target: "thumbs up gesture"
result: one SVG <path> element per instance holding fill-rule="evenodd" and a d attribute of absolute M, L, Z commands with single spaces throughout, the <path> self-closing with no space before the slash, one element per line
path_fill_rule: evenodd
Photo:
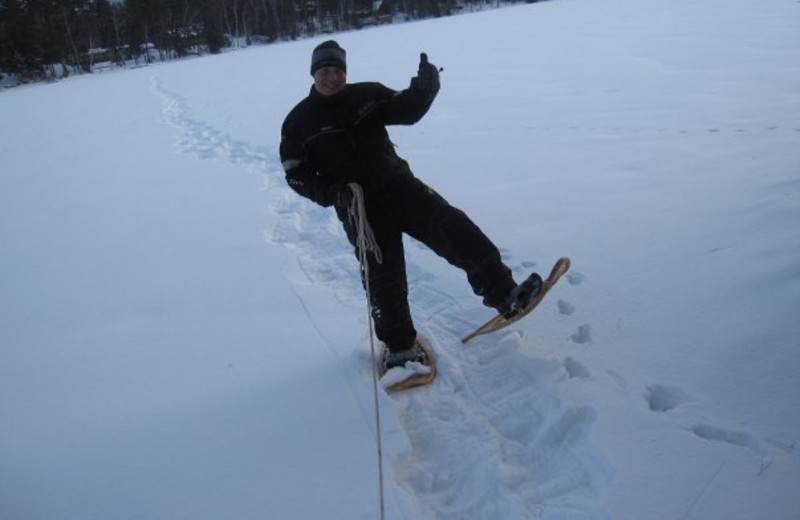
<path fill-rule="evenodd" d="M 436 66 L 429 62 L 427 54 L 423 52 L 420 55 L 420 61 L 417 75 L 412 81 L 413 87 L 421 91 L 431 93 L 439 92 L 438 91 L 440 87 L 439 70 Z"/>

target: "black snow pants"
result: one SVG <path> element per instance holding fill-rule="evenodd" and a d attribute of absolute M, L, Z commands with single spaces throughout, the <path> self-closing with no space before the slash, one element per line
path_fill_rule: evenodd
<path fill-rule="evenodd" d="M 379 197 L 371 197 L 368 192 L 365 196 L 366 216 L 382 254 L 382 263 L 378 263 L 372 253 L 367 253 L 371 306 L 377 337 L 393 351 L 400 351 L 412 346 L 417 334 L 410 314 L 403 237 L 403 232 L 424 244 L 451 264 L 463 270 L 475 294 L 482 297 L 485 305 L 498 308 L 515 285 L 510 269 L 502 262 L 499 250 L 464 212 L 452 206 L 441 196 L 415 177 L 409 175 L 395 183 Z M 344 210 L 337 207 L 337 214 L 358 257 L 357 232 Z"/>

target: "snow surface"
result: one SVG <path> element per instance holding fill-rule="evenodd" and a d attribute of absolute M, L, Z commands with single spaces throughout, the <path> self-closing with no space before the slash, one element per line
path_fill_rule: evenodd
<path fill-rule="evenodd" d="M 336 35 L 348 51 L 350 81 L 376 80 L 401 89 L 415 72 L 420 50 L 443 69 L 441 94 L 425 119 L 414 127 L 393 129 L 393 138 L 418 175 L 471 215 L 500 246 L 517 276 L 548 269 L 561 254 L 572 257 L 573 269 L 535 313 L 510 329 L 463 346 L 457 339 L 490 316 L 461 274 L 411 239 L 407 244 L 413 313 L 422 335 L 438 355 L 439 376 L 432 388 L 380 397 L 387 519 L 797 519 L 800 515 L 800 352 L 800 4 L 795 0 L 560 0 Z M 0 513 L 4 520 L 61 519 L 370 519 L 379 517 L 378 465 L 366 310 L 354 258 L 332 213 L 298 197 L 284 185 L 277 149 L 282 118 L 309 88 L 308 61 L 315 39 L 11 90 L 0 94 Z"/>

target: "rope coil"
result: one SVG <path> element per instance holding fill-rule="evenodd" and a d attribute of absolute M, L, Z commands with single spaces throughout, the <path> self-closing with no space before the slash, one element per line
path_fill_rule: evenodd
<path fill-rule="evenodd" d="M 353 193 L 353 199 L 348 211 L 348 215 L 350 219 L 351 223 L 355 225 L 357 232 L 357 246 L 359 250 L 362 270 L 368 271 L 366 259 L 366 252 L 372 252 L 378 264 L 382 264 L 382 254 L 376 240 L 372 229 L 367 221 L 363 189 L 358 183 L 350 183 L 349 186 Z M 368 277 L 365 276 L 366 283 L 368 284 Z M 367 297 L 369 300 L 369 291 L 367 291 Z"/>

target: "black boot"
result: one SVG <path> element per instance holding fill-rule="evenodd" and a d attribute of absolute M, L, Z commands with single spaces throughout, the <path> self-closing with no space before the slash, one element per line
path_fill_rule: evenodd
<path fill-rule="evenodd" d="M 392 368 L 397 367 L 404 367 L 406 363 L 415 362 L 426 366 L 430 365 L 428 357 L 416 341 L 410 348 L 404 350 L 393 352 L 386 348 L 383 353 L 382 366 L 382 373 L 385 373 Z"/>
<path fill-rule="evenodd" d="M 511 290 L 504 303 L 498 310 L 506 319 L 513 317 L 516 313 L 528 306 L 533 299 L 538 295 L 542 287 L 542 278 L 536 273 L 532 273 L 526 280 Z"/>

